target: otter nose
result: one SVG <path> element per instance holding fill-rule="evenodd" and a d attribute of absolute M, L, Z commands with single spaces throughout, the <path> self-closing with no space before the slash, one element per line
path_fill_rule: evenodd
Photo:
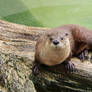
<path fill-rule="evenodd" d="M 53 42 L 54 46 L 55 45 L 59 44 L 59 41 L 55 40 Z"/>

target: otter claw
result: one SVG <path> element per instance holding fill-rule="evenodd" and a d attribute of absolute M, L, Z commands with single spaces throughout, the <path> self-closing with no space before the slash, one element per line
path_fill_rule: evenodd
<path fill-rule="evenodd" d="M 75 65 L 71 62 L 67 62 L 65 66 L 65 68 L 67 71 L 68 72 L 73 72 L 75 69 Z"/>
<path fill-rule="evenodd" d="M 84 50 L 79 56 L 79 59 L 82 61 L 86 60 L 88 57 L 88 50 Z"/>
<path fill-rule="evenodd" d="M 39 73 L 39 67 L 36 65 L 34 65 L 32 71 L 33 75 L 38 75 Z"/>

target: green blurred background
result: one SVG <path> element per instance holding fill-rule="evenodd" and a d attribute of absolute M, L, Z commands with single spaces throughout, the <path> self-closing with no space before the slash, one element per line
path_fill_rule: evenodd
<path fill-rule="evenodd" d="M 19 24 L 25 24 L 23 25 L 33 26 L 48 27 L 50 28 L 66 24 L 78 24 L 89 28 L 92 29 L 92 0 L 0 0 L 0 19 L 6 20 L 12 22 Z"/>

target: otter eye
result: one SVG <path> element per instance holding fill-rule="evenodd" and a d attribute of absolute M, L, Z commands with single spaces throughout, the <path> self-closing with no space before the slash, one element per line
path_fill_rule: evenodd
<path fill-rule="evenodd" d="M 68 36 L 68 33 L 65 33 L 66 36 Z"/>
<path fill-rule="evenodd" d="M 53 39 L 51 36 L 50 40 L 52 41 Z"/>
<path fill-rule="evenodd" d="M 50 37 L 50 34 L 46 35 L 49 37 Z"/>
<path fill-rule="evenodd" d="M 61 40 L 65 39 L 61 37 Z"/>

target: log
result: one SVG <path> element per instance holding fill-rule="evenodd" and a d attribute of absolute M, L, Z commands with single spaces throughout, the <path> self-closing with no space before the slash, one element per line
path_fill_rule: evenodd
<path fill-rule="evenodd" d="M 92 53 L 90 52 L 87 60 L 83 62 L 78 59 L 79 58 L 74 57 L 71 59 L 73 63 L 74 63 L 76 67 L 76 71 L 75 71 L 72 73 L 65 72 L 64 67 L 62 64 L 56 66 L 50 67 L 49 67 L 42 65 L 40 69 L 40 74 L 36 76 L 35 77 L 32 73 L 32 65 L 34 61 L 35 47 L 36 42 L 40 35 L 41 35 L 50 28 L 31 27 L 26 26 L 17 24 L 11 23 L 4 21 L 0 20 L 0 91 L 7 92 L 48 92 L 91 92 L 92 90 L 92 65 L 90 57 L 91 57 Z"/>

